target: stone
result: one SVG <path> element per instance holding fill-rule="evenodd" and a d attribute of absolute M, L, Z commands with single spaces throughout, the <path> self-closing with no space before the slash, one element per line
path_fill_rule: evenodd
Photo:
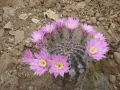
<path fill-rule="evenodd" d="M 50 9 L 48 9 L 45 13 L 44 11 L 44 15 L 47 15 L 48 17 L 49 18 L 55 20 L 59 18 L 60 16 Z"/>
<path fill-rule="evenodd" d="M 116 79 L 116 76 L 115 75 L 111 75 L 109 76 L 109 80 L 111 83 L 115 83 Z"/>
<path fill-rule="evenodd" d="M 117 14 L 115 14 L 109 17 L 110 18 L 112 19 L 117 17 Z"/>
<path fill-rule="evenodd" d="M 85 2 L 81 2 L 77 4 L 79 7 L 79 8 L 83 8 L 87 5 L 86 4 Z"/>
<path fill-rule="evenodd" d="M 105 18 L 101 17 L 97 19 L 100 21 L 103 21 L 104 19 Z"/>
<path fill-rule="evenodd" d="M 2 21 L 2 17 L 0 15 L 0 24 Z"/>
<path fill-rule="evenodd" d="M 55 4 L 56 6 L 56 0 L 48 0 L 44 2 L 44 7 L 49 8 L 54 7 Z"/>
<path fill-rule="evenodd" d="M 6 29 L 13 30 L 13 26 L 11 21 L 10 21 L 6 24 L 5 25 L 3 28 Z"/>
<path fill-rule="evenodd" d="M 87 13 L 87 15 L 92 16 L 94 16 L 94 11 L 93 10 L 89 10 Z"/>
<path fill-rule="evenodd" d="M 29 90 L 33 90 L 33 86 L 29 86 L 28 88 Z"/>
<path fill-rule="evenodd" d="M 15 33 L 15 42 L 21 41 L 24 40 L 24 31 L 17 30 Z"/>
<path fill-rule="evenodd" d="M 91 0 L 85 0 L 86 4 L 87 3 L 91 2 Z M 80 0 L 78 0 L 78 1 L 79 1 Z"/>
<path fill-rule="evenodd" d="M 20 14 L 19 17 L 20 19 L 25 20 L 28 18 L 28 14 L 24 13 L 22 14 Z"/>
<path fill-rule="evenodd" d="M 17 32 L 12 30 L 10 31 L 9 32 L 10 35 L 15 35 L 15 32 Z"/>
<path fill-rule="evenodd" d="M 36 24 L 40 21 L 40 20 L 33 18 L 32 17 L 31 21 Z"/>
<path fill-rule="evenodd" d="M 87 24 L 91 24 L 92 22 L 88 20 L 87 23 Z"/>
<path fill-rule="evenodd" d="M 120 82 L 120 74 L 117 75 L 117 80 L 119 80 Z"/>
<path fill-rule="evenodd" d="M 30 7 L 34 7 L 35 6 L 41 2 L 41 0 L 29 0 L 29 5 Z"/>
<path fill-rule="evenodd" d="M 15 14 L 16 9 L 15 9 L 11 7 L 3 7 L 4 12 L 3 17 L 4 18 L 10 18 L 10 16 L 14 16 Z"/>
<path fill-rule="evenodd" d="M 96 22 L 96 17 L 91 17 L 90 20 L 94 25 Z"/>
<path fill-rule="evenodd" d="M 96 13 L 95 16 L 98 17 L 100 16 L 100 13 Z"/>
<path fill-rule="evenodd" d="M 4 36 L 4 29 L 0 29 L 0 38 Z"/>
<path fill-rule="evenodd" d="M 114 58 L 116 62 L 116 63 L 120 64 L 120 53 L 116 52 L 114 52 Z"/>
<path fill-rule="evenodd" d="M 116 25 L 113 23 L 110 24 L 110 29 L 113 30 L 114 30 Z"/>

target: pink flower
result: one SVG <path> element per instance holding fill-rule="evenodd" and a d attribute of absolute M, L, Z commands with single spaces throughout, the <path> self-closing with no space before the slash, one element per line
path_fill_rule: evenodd
<path fill-rule="evenodd" d="M 54 22 L 55 25 L 57 30 L 60 32 L 61 32 L 64 26 L 65 20 L 64 18 L 60 19 L 59 19 Z"/>
<path fill-rule="evenodd" d="M 52 56 L 51 67 L 49 71 L 51 74 L 53 73 L 55 77 L 55 79 L 58 75 L 62 75 L 60 76 L 64 77 L 64 73 L 68 73 L 69 71 L 69 65 L 70 65 L 67 61 L 68 57 L 64 57 L 59 54 L 58 55 L 54 55 Z"/>
<path fill-rule="evenodd" d="M 105 55 L 108 51 L 108 45 L 105 41 L 101 40 L 103 41 L 99 40 L 99 41 L 93 38 L 88 42 L 87 41 L 86 47 L 86 51 L 91 58 L 92 56 L 92 58 L 97 60 L 100 61 L 100 59 L 105 58 L 104 53 Z"/>
<path fill-rule="evenodd" d="M 92 26 L 88 25 L 84 23 L 83 25 L 82 23 L 82 32 L 83 36 L 86 36 L 90 34 L 94 34 L 95 32 Z"/>
<path fill-rule="evenodd" d="M 47 25 L 42 28 L 42 29 L 46 34 L 51 35 L 52 35 L 55 29 L 55 25 L 53 24 L 47 24 Z"/>
<path fill-rule="evenodd" d="M 32 61 L 33 57 L 33 55 L 31 51 L 30 50 L 26 50 L 24 54 L 24 58 L 23 56 L 22 61 L 23 62 L 25 63 L 28 64 Z"/>
<path fill-rule="evenodd" d="M 33 37 L 29 39 L 34 43 L 40 44 L 43 43 L 44 39 L 44 34 L 42 30 L 39 30 L 34 32 L 33 33 L 31 36 Z"/>
<path fill-rule="evenodd" d="M 48 52 L 41 50 L 42 51 L 38 54 L 35 53 L 35 58 L 37 58 L 32 60 L 34 61 L 30 62 L 30 69 L 35 71 L 34 75 L 41 75 L 45 73 L 47 70 L 48 72 L 48 69 L 50 65 L 50 57 L 48 53 Z"/>
<path fill-rule="evenodd" d="M 97 39 L 98 40 L 104 40 L 105 42 L 105 37 L 103 35 L 103 33 L 102 35 L 99 31 L 98 33 L 93 34 L 93 38 Z"/>
<path fill-rule="evenodd" d="M 79 20 L 78 19 L 74 19 L 70 17 L 65 21 L 65 25 L 67 29 L 71 32 L 73 32 L 77 27 L 78 29 L 79 24 Z"/>

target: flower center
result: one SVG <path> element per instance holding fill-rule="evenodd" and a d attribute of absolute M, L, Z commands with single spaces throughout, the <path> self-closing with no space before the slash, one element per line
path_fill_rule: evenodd
<path fill-rule="evenodd" d="M 46 60 L 41 59 L 39 62 L 39 65 L 42 67 L 46 67 L 47 65 L 47 64 Z"/>
<path fill-rule="evenodd" d="M 95 48 L 94 46 L 90 48 L 90 53 L 92 54 L 96 54 L 98 52 L 97 48 Z"/>
<path fill-rule="evenodd" d="M 98 36 L 94 36 L 96 37 L 94 38 L 98 40 L 99 39 Z"/>
<path fill-rule="evenodd" d="M 62 62 L 58 62 L 55 64 L 55 68 L 59 69 L 60 70 L 64 68 L 64 66 Z"/>
<path fill-rule="evenodd" d="M 51 28 L 46 29 L 49 31 L 51 31 Z"/>
<path fill-rule="evenodd" d="M 74 25 L 72 24 L 67 25 L 72 29 L 73 27 L 74 29 Z"/>

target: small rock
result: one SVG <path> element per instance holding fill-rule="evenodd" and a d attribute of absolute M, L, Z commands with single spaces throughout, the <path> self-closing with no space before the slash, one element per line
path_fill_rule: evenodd
<path fill-rule="evenodd" d="M 46 0 L 48 1 L 44 2 L 44 6 L 47 8 L 55 7 L 53 6 L 56 5 L 56 0 Z"/>
<path fill-rule="evenodd" d="M 120 74 L 117 75 L 117 80 L 119 80 L 120 82 Z"/>
<path fill-rule="evenodd" d="M 21 41 L 24 40 L 24 31 L 17 30 L 15 34 L 15 42 Z"/>
<path fill-rule="evenodd" d="M 110 18 L 112 19 L 117 17 L 117 14 L 115 14 L 109 17 Z"/>
<path fill-rule="evenodd" d="M 85 0 L 86 3 L 88 3 L 92 0 Z M 78 1 L 79 1 L 80 0 L 78 0 Z"/>
<path fill-rule="evenodd" d="M 111 75 L 110 74 L 109 79 L 111 83 L 115 83 L 116 79 L 116 76 L 115 75 Z"/>
<path fill-rule="evenodd" d="M 103 21 L 104 19 L 105 18 L 101 17 L 97 19 L 100 21 Z"/>
<path fill-rule="evenodd" d="M 47 15 L 48 17 L 49 18 L 55 20 L 59 18 L 59 15 L 55 13 L 55 12 L 50 9 L 48 10 L 45 12 L 44 11 L 44 15 Z"/>
<path fill-rule="evenodd" d="M 15 14 L 16 9 L 15 9 L 11 7 L 3 7 L 4 12 L 3 17 L 4 18 L 9 18 L 10 16 L 14 16 Z"/>
<path fill-rule="evenodd" d="M 0 38 L 4 36 L 4 29 L 0 29 Z"/>
<path fill-rule="evenodd" d="M 12 31 L 9 31 L 10 36 L 11 35 L 15 35 L 16 31 L 10 30 Z"/>
<path fill-rule="evenodd" d="M 24 13 L 22 14 L 20 14 L 19 17 L 20 19 L 25 20 L 28 18 L 28 14 Z"/>
<path fill-rule="evenodd" d="M 28 88 L 29 90 L 33 90 L 33 86 L 29 86 Z"/>
<path fill-rule="evenodd" d="M 29 5 L 30 7 L 34 7 L 35 6 L 41 2 L 41 0 L 29 0 Z"/>
<path fill-rule="evenodd" d="M 81 19 L 81 21 L 82 23 L 86 21 L 85 19 Z"/>
<path fill-rule="evenodd" d="M 118 90 L 117 86 L 114 85 L 114 90 Z"/>
<path fill-rule="evenodd" d="M 120 63 L 120 53 L 116 52 L 114 52 L 114 56 L 115 60 L 119 65 Z"/>
<path fill-rule="evenodd" d="M 36 24 L 40 21 L 40 20 L 33 18 L 32 17 L 31 21 Z"/>
<path fill-rule="evenodd" d="M 100 25 L 100 22 L 97 22 L 97 25 Z"/>
<path fill-rule="evenodd" d="M 3 28 L 6 29 L 13 30 L 13 26 L 11 21 L 10 21 L 6 24 L 5 25 Z"/>
<path fill-rule="evenodd" d="M 90 20 L 94 25 L 96 22 L 96 17 L 91 17 Z"/>
<path fill-rule="evenodd" d="M 87 13 L 87 15 L 92 16 L 94 16 L 94 11 L 93 10 L 89 10 Z"/>
<path fill-rule="evenodd" d="M 113 30 L 114 30 L 114 29 L 116 25 L 113 23 L 110 24 L 110 29 Z"/>
<path fill-rule="evenodd" d="M 2 21 L 2 17 L 0 15 L 0 24 Z"/>
<path fill-rule="evenodd" d="M 87 5 L 86 4 L 85 2 L 81 2 L 77 4 L 79 7 L 79 8 L 83 8 Z"/>
<path fill-rule="evenodd" d="M 100 13 L 96 13 L 95 16 L 98 17 L 100 16 Z"/>
<path fill-rule="evenodd" d="M 108 30 L 108 26 L 104 26 L 105 29 Z"/>
<path fill-rule="evenodd" d="M 92 22 L 91 21 L 87 21 L 87 24 L 91 24 Z"/>

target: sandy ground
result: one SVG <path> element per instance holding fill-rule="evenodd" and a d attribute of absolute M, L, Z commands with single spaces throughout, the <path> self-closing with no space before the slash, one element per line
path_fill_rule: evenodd
<path fill-rule="evenodd" d="M 118 0 L 0 0 L 0 90 L 81 90 L 80 87 L 83 90 L 120 90 L 120 47 L 116 49 L 115 50 L 115 46 L 120 40 L 120 1 Z M 79 84 L 74 87 L 70 87 L 73 86 L 71 83 L 69 83 L 63 86 L 62 84 L 59 80 L 53 78 L 52 76 L 47 73 L 39 77 L 40 76 L 35 76 L 33 75 L 34 71 L 29 70 L 28 66 L 21 62 L 21 58 L 23 55 L 25 49 L 28 48 L 32 48 L 32 44 L 30 43 L 28 39 L 33 31 L 37 30 L 43 26 L 44 25 L 51 22 L 56 19 L 62 17 L 68 17 L 70 16 L 76 18 L 78 18 L 81 22 L 85 22 L 91 25 L 96 29 L 94 30 L 99 31 L 103 33 L 107 39 L 107 41 L 109 44 L 110 49 L 107 55 L 107 58 L 99 62 L 95 61 L 94 60 L 93 65 L 91 71 L 87 76 L 81 86 Z"/>

